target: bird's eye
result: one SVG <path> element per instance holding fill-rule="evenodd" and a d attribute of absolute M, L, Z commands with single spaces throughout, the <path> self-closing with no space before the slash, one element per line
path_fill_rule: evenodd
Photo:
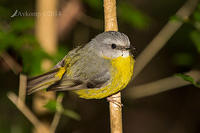
<path fill-rule="evenodd" d="M 111 47 L 113 49 L 115 49 L 117 47 L 116 44 L 112 44 Z"/>

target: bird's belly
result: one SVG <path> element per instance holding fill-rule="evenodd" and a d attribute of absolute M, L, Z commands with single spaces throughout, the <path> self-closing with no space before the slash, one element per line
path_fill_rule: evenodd
<path fill-rule="evenodd" d="M 131 79 L 131 78 L 133 74 L 134 60 L 131 55 L 127 57 L 120 57 L 113 59 L 108 59 L 111 61 L 112 67 L 110 70 L 111 76 L 111 78 L 106 85 L 100 88 L 89 89 L 77 90 L 73 92 L 77 93 L 81 98 L 90 99 L 99 99 L 104 98 L 113 94 L 125 88 Z"/>

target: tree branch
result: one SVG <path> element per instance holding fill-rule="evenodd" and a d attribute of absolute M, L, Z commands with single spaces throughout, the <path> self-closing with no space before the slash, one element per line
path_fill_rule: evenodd
<path fill-rule="evenodd" d="M 117 19 L 116 14 L 116 0 L 104 0 L 104 11 L 105 27 L 105 31 L 118 31 Z M 122 133 L 122 107 L 117 105 L 117 104 L 113 102 L 109 102 L 110 112 L 110 119 L 111 133 Z M 121 93 L 119 92 L 116 94 L 109 97 L 119 104 L 121 104 Z"/>
<path fill-rule="evenodd" d="M 20 73 L 22 70 L 22 66 L 17 63 L 8 53 L 4 52 L 3 51 L 0 55 L 0 56 L 5 62 L 12 71 L 16 74 Z"/>
<path fill-rule="evenodd" d="M 126 95 L 131 98 L 137 99 L 135 98 L 140 98 L 157 94 L 170 90 L 171 90 L 175 88 L 182 87 L 187 85 L 191 85 L 191 83 L 187 81 L 186 81 L 179 77 L 174 75 L 174 76 L 169 77 L 162 79 L 149 83 L 137 86 L 130 90 L 129 91 Z M 184 74 L 191 76 L 196 81 L 200 81 L 200 71 L 194 70 L 191 71 Z"/>
<path fill-rule="evenodd" d="M 20 74 L 20 79 L 19 83 L 20 81 L 19 86 L 19 99 L 23 102 L 25 102 L 26 94 L 27 80 L 27 79 L 26 75 Z"/>
<path fill-rule="evenodd" d="M 35 128 L 38 132 L 39 133 L 49 133 L 49 129 L 46 128 L 37 118 L 29 109 L 20 98 L 17 97 L 13 92 L 9 92 L 7 95 L 8 97 L 13 103 L 26 117 L 34 126 Z"/>
<path fill-rule="evenodd" d="M 51 124 L 50 130 L 51 132 L 49 133 L 55 133 L 57 127 L 61 116 L 61 112 L 57 111 L 54 116 L 53 120 Z M 63 99 L 63 96 L 58 96 L 57 101 L 56 99 L 57 103 L 61 103 Z"/>
<path fill-rule="evenodd" d="M 105 31 L 118 31 L 117 19 L 116 14 L 116 0 L 104 0 L 104 15 L 105 27 Z"/>

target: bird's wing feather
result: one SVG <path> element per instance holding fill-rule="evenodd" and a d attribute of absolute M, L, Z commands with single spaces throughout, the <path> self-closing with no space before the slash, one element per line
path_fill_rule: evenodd
<path fill-rule="evenodd" d="M 70 57 L 72 61 L 69 63 L 73 62 L 72 64 L 68 65 L 66 63 L 66 66 L 71 67 L 66 69 L 71 71 L 70 72 L 70 73 L 67 72 L 63 75 L 62 80 L 61 80 L 55 84 L 54 84 L 47 89 L 50 91 L 55 91 L 72 90 L 89 89 L 96 88 L 100 88 L 109 81 L 110 77 L 110 70 L 109 72 L 110 63 L 108 60 L 101 58 L 97 55 L 90 51 L 89 57 L 87 53 L 88 51 L 81 53 L 83 51 L 77 51 L 75 48 L 76 52 L 72 51 L 72 53 L 69 53 L 67 57 L 66 58 Z M 81 57 L 77 59 L 77 55 L 81 55 Z"/>
<path fill-rule="evenodd" d="M 52 84 L 53 84 L 61 79 L 58 79 L 60 78 L 55 76 L 59 70 L 59 68 L 55 69 L 54 69 L 44 74 L 31 78 L 28 79 L 27 84 L 27 93 L 30 94 L 31 94 L 37 91 L 44 89 L 48 87 Z"/>

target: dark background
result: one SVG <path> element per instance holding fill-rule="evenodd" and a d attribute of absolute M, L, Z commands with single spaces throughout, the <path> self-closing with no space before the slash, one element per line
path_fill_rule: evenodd
<path fill-rule="evenodd" d="M 0 0 L 0 54 L 6 52 L 17 62 L 23 67 L 23 72 L 29 76 L 41 74 L 41 60 L 47 58 L 51 60 L 55 63 L 63 57 L 71 49 L 79 44 L 85 43 L 99 33 L 103 32 L 103 4 L 101 0 L 81 0 L 82 12 L 92 19 L 75 19 L 70 29 L 63 29 L 59 36 L 58 45 L 59 49 L 57 54 L 53 56 L 48 55 L 40 48 L 35 35 L 35 17 L 24 17 L 20 16 L 12 18 L 10 16 L 17 10 L 30 12 L 34 12 L 36 1 L 32 0 L 20 0 L 16 1 L 6 0 Z M 175 89 L 159 94 L 138 99 L 134 99 L 123 97 L 123 128 L 125 133 L 196 133 L 200 132 L 200 93 L 200 89 L 191 85 L 184 87 Z M 195 68 L 199 69 L 200 37 L 200 30 L 198 26 L 200 23 L 200 4 L 188 20 L 173 36 L 151 62 L 134 81 L 134 85 L 142 84 L 172 75 L 176 73 L 185 72 Z M 168 21 L 173 19 L 174 14 L 185 2 L 185 0 L 132 0 L 117 0 L 118 14 L 118 19 L 119 31 L 123 32 L 128 35 L 132 43 L 137 49 L 137 56 L 148 44 Z M 78 113 L 81 118 L 80 122 L 63 115 L 57 129 L 56 133 L 96 133 L 109 132 L 109 112 L 108 103 L 105 99 L 101 100 L 88 100 L 80 99 L 72 93 L 66 92 L 63 103 L 64 107 Z M 12 72 L 2 58 L 0 58 L 0 133 L 27 133 L 32 131 L 32 125 L 12 103 L 7 97 L 7 92 L 12 91 L 18 93 L 18 85 L 19 75 Z M 44 121 L 51 121 L 53 114 L 49 113 L 37 116 Z M 69 1 L 64 0 L 59 0 L 59 10 L 61 11 L 64 7 L 63 5 Z M 32 109 L 32 96 L 28 96 L 26 100 L 27 105 Z M 30 51 L 22 47 L 26 45 L 34 46 L 34 48 Z M 95 19 L 94 27 L 86 23 L 93 23 Z M 131 87 L 122 92 L 128 92 Z"/>

